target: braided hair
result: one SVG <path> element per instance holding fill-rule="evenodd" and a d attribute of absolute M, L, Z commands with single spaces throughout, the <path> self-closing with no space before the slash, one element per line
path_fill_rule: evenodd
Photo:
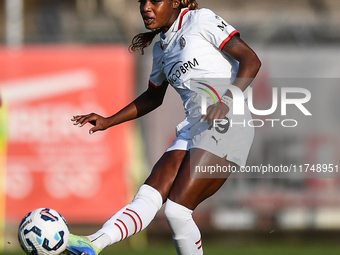
<path fill-rule="evenodd" d="M 152 42 L 155 36 L 161 32 L 161 28 L 154 30 L 150 32 L 140 33 L 133 37 L 131 45 L 129 47 L 129 51 L 132 52 L 137 52 L 141 54 L 142 56 L 144 53 L 144 48 L 148 47 Z M 196 1 L 197 0 L 181 0 L 180 3 L 180 8 L 189 8 L 189 10 L 194 10 L 198 9 L 198 5 Z"/>

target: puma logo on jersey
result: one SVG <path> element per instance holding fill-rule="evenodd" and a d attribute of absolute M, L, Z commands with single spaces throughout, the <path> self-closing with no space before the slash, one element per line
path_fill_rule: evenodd
<path fill-rule="evenodd" d="M 214 136 L 211 136 L 211 137 L 214 141 L 215 140 L 217 146 L 218 144 L 218 142 L 223 139 L 218 139 Z"/>
<path fill-rule="evenodd" d="M 220 25 L 217 25 L 217 27 L 221 29 L 223 32 L 224 30 L 228 25 L 222 20 Z"/>
<path fill-rule="evenodd" d="M 199 64 L 196 58 L 194 58 L 191 62 L 190 60 L 188 61 L 183 63 L 183 61 L 179 61 L 174 64 L 173 65 L 168 73 L 167 78 L 168 82 L 173 85 L 183 74 L 185 74 L 195 67 L 199 65 Z"/>

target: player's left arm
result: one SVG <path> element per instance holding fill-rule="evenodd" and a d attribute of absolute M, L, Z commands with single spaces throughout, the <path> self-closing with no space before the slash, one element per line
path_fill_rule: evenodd
<path fill-rule="evenodd" d="M 235 81 L 234 80 L 233 85 L 239 87 L 243 91 L 248 87 L 251 82 L 255 77 L 260 69 L 261 63 L 255 52 L 241 39 L 237 32 L 222 48 L 222 52 L 228 55 L 233 58 L 239 62 L 239 66 Z M 209 120 L 207 122 L 211 125 L 214 119 L 223 119 L 225 115 L 229 112 L 229 108 L 226 104 L 218 105 L 212 105 L 208 107 L 206 115 L 203 115 L 201 121 Z M 229 89 L 225 96 L 233 98 L 232 94 Z"/>
<path fill-rule="evenodd" d="M 239 62 L 239 66 L 236 78 L 233 84 L 238 87 L 243 91 L 248 87 L 251 82 L 255 77 L 260 69 L 261 63 L 258 57 L 254 51 L 240 38 L 239 34 L 235 34 L 222 48 L 222 52 L 230 56 Z M 230 92 L 226 94 L 232 98 L 232 94 Z"/>

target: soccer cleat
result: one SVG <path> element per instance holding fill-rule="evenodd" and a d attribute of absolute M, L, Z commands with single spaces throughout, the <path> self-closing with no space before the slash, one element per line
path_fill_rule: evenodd
<path fill-rule="evenodd" d="M 93 245 L 88 238 L 87 238 L 83 236 L 79 236 L 71 234 L 70 233 L 69 240 L 65 253 L 69 255 L 98 255 L 101 250 L 100 250 Z"/>

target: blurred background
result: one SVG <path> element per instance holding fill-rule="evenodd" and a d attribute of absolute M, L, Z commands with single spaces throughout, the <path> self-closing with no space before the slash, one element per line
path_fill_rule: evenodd
<path fill-rule="evenodd" d="M 136 0 L 0 0 L 0 90 L 1 96 L 0 119 L 0 253 L 7 254 L 18 251 L 17 228 L 24 215 L 35 208 L 50 207 L 60 212 L 68 221 L 71 232 L 78 234 L 90 234 L 130 200 L 148 175 L 152 167 L 175 137 L 175 127 L 184 117 L 181 101 L 173 89 L 169 88 L 163 105 L 152 113 L 139 119 L 90 136 L 88 132 L 90 125 L 80 128 L 73 126 L 70 120 L 73 115 L 94 112 L 108 117 L 130 102 L 147 88 L 152 62 L 152 46 L 148 47 L 143 56 L 128 52 L 128 47 L 134 35 L 145 31 Z M 312 92 L 311 108 L 313 115 L 308 121 L 302 120 L 297 128 L 270 127 L 270 122 L 256 129 L 256 136 L 247 164 L 252 165 L 269 164 L 273 166 L 315 164 L 339 165 L 340 148 L 338 99 L 340 71 L 340 0 L 198 0 L 199 8 L 210 8 L 238 30 L 242 39 L 257 53 L 263 64 L 257 79 L 253 82 L 255 107 L 268 110 L 272 102 L 271 87 L 306 87 Z M 273 245 L 284 254 L 314 254 L 308 247 L 313 247 L 315 254 L 338 254 L 340 250 L 340 182 L 335 171 L 329 176 L 312 177 L 305 173 L 297 173 L 287 177 L 277 174 L 266 176 L 246 176 L 242 178 L 230 178 L 217 193 L 199 206 L 194 214 L 210 253 L 223 254 L 228 250 L 233 254 L 267 254 L 262 250 Z M 161 209 L 147 230 L 124 242 L 124 248 L 129 254 L 143 252 L 176 254 L 171 245 L 171 235 Z M 284 119 L 303 117 L 294 113 Z M 154 247 L 164 242 L 164 246 L 154 252 Z M 280 254 L 273 247 L 266 252 Z M 272 118 L 282 119 L 278 112 Z M 263 116 L 253 117 L 264 120 Z M 211 247 L 221 247 L 217 251 Z"/>

